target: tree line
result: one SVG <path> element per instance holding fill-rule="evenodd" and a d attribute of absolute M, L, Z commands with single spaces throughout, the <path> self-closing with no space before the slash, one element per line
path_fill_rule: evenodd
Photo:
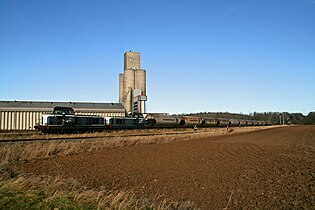
<path fill-rule="evenodd" d="M 299 124 L 308 125 L 315 124 L 315 112 L 311 112 L 307 115 L 306 116 L 301 113 L 278 112 L 255 112 L 248 114 L 239 113 L 219 112 L 199 112 L 201 113 L 196 113 L 184 114 L 186 115 L 200 117 L 221 118 L 234 119 L 255 120 L 271 121 L 274 124 L 280 124 L 280 119 L 281 121 L 281 125 L 283 122 L 283 118 L 285 124 Z"/>

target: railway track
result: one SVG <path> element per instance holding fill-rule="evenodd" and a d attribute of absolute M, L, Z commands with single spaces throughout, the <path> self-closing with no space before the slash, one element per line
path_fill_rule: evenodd
<path fill-rule="evenodd" d="M 191 128 L 185 128 L 187 129 L 180 128 L 176 129 L 172 128 L 166 128 L 160 129 L 155 128 L 146 129 L 146 132 L 142 132 L 145 130 L 132 130 L 132 132 L 128 132 L 120 131 L 116 131 L 112 133 L 92 133 L 70 134 L 51 134 L 47 135 L 43 134 L 39 134 L 35 132 L 26 132 L 0 133 L 0 143 L 13 143 L 24 142 L 45 141 L 52 141 L 73 140 L 96 139 L 100 138 L 102 139 L 106 139 L 122 137 L 135 137 L 156 136 L 181 135 L 192 134 L 196 132 Z M 198 133 L 213 133 L 213 128 L 220 129 L 217 127 L 210 128 L 205 128 L 198 130 Z M 258 127 L 245 127 L 251 130 L 257 130 L 253 128 L 258 128 Z M 268 127 L 264 127 L 258 126 L 261 128 L 266 128 Z M 270 126 L 267 128 L 271 128 Z"/>
<path fill-rule="evenodd" d="M 126 134 L 116 134 L 110 135 L 90 136 L 63 136 L 53 137 L 55 136 L 50 137 L 36 138 L 38 137 L 32 138 L 25 138 L 11 139 L 12 137 L 9 139 L 0 139 L 1 144 L 2 143 L 12 143 L 25 142 L 44 141 L 52 141 L 71 140 L 75 140 L 94 139 L 100 138 L 105 139 L 121 137 L 139 137 L 144 136 L 142 137 L 148 136 L 177 135 L 187 134 L 191 134 L 195 132 L 193 131 L 185 131 L 177 132 L 179 131 L 176 132 L 154 133 Z"/>

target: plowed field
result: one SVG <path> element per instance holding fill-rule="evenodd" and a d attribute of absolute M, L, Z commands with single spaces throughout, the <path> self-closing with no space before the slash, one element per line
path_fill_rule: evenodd
<path fill-rule="evenodd" d="M 81 183 L 91 187 L 103 186 L 111 190 L 132 190 L 142 198 L 151 198 L 160 195 L 161 201 L 165 198 L 175 201 L 190 201 L 202 209 L 296 209 L 314 209 L 315 203 L 315 126 L 289 126 L 276 128 L 246 133 L 173 142 L 161 144 L 139 145 L 109 149 L 93 152 L 86 152 L 75 155 L 60 157 L 32 162 L 24 163 L 21 168 L 22 172 L 51 175 L 61 175 L 66 178 L 75 178 Z"/>

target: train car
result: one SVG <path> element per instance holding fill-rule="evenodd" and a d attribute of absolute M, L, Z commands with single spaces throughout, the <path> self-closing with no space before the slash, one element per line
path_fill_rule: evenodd
<path fill-rule="evenodd" d="M 223 127 L 231 125 L 230 124 L 230 120 L 228 119 L 220 118 L 218 119 L 219 121 L 219 125 L 217 126 Z"/>
<path fill-rule="evenodd" d="M 246 126 L 253 126 L 254 125 L 254 121 L 250 120 L 246 120 Z"/>
<path fill-rule="evenodd" d="M 265 124 L 264 121 L 259 121 L 257 122 L 258 126 L 263 126 Z"/>
<path fill-rule="evenodd" d="M 196 126 L 200 126 L 202 123 L 202 119 L 198 117 L 182 116 L 181 116 L 179 120 L 179 126 L 184 127 L 192 127 L 196 125 Z"/>
<path fill-rule="evenodd" d="M 219 124 L 219 120 L 214 118 L 202 118 L 201 121 L 201 126 L 206 127 L 211 127 L 218 126 Z"/>
<path fill-rule="evenodd" d="M 253 124 L 254 126 L 258 126 L 259 124 L 259 122 L 255 120 L 253 120 Z"/>
<path fill-rule="evenodd" d="M 239 126 L 246 126 L 247 124 L 246 120 L 239 120 Z"/>
<path fill-rule="evenodd" d="M 145 119 L 146 123 L 148 127 L 178 127 L 179 125 L 179 119 L 177 116 L 161 114 L 162 115 L 154 114 L 148 114 Z"/>
<path fill-rule="evenodd" d="M 239 126 L 240 125 L 240 121 L 235 119 L 230 119 L 229 122 L 229 126 Z"/>
<path fill-rule="evenodd" d="M 109 119 L 108 126 L 109 129 L 127 129 L 140 128 L 144 126 L 145 125 L 140 122 L 144 122 L 141 119 L 133 117 L 113 117 Z"/>

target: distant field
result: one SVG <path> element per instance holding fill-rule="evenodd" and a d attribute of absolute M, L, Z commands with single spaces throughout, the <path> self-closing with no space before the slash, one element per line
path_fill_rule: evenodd
<path fill-rule="evenodd" d="M 195 134 L 192 129 L 158 130 L 137 130 L 106 133 L 79 134 L 66 136 L 54 135 L 43 136 L 46 140 L 32 142 L 0 143 L 2 191 L 10 189 L 17 193 L 26 189 L 30 191 L 26 194 L 36 198 L 36 192 L 41 191 L 45 199 L 38 201 L 37 206 L 64 207 L 68 205 L 86 208 L 90 206 L 114 208 L 133 208 L 140 209 L 144 207 L 165 209 L 170 208 L 237 209 L 241 208 L 250 209 L 298 209 L 302 208 L 309 209 L 315 206 L 315 126 L 287 126 L 283 127 L 267 127 L 221 128 L 200 129 Z M 29 139 L 43 139 L 42 135 L 32 134 Z M 6 205 L 2 197 L 0 192 L 0 205 Z M 9 138 L 4 135 L 3 139 Z"/>

